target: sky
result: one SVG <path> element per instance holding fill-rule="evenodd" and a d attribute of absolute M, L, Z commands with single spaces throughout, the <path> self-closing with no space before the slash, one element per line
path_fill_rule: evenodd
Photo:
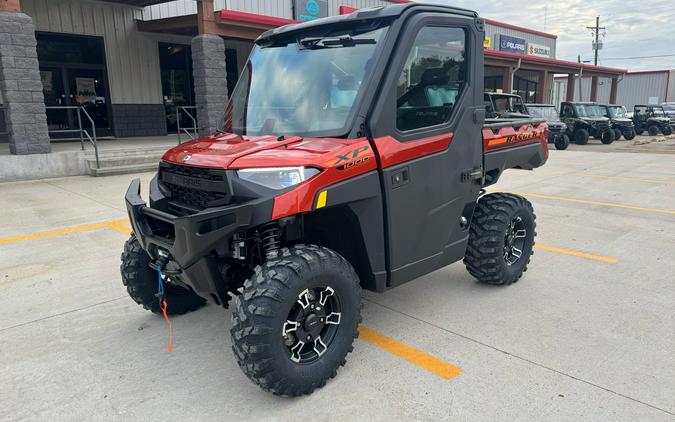
<path fill-rule="evenodd" d="M 600 15 L 600 26 L 605 26 L 604 47 L 599 53 L 599 65 L 627 69 L 631 71 L 675 69 L 675 2 L 671 0 L 630 1 L 612 0 L 575 0 L 553 1 L 502 0 L 497 1 L 443 0 L 422 0 L 426 3 L 440 3 L 475 10 L 483 17 L 551 33 L 558 35 L 556 58 L 565 60 L 576 61 L 579 54 L 582 60 L 593 60 L 592 41 L 592 32 L 585 26 L 595 26 L 595 17 Z M 628 58 L 641 57 L 637 59 Z"/>

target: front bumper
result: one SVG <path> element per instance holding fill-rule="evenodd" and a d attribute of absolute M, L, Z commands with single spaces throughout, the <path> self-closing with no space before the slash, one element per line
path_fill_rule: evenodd
<path fill-rule="evenodd" d="M 230 242 L 234 234 L 248 227 L 258 225 L 270 220 L 273 202 L 273 198 L 261 198 L 245 203 L 207 209 L 187 216 L 177 216 L 147 205 L 140 196 L 140 179 L 134 179 L 129 186 L 125 196 L 125 201 L 133 231 L 142 247 L 151 258 L 151 265 L 155 268 L 162 255 L 163 270 L 180 284 L 190 288 L 202 297 L 216 299 L 221 303 L 225 300 L 222 280 L 214 251 L 218 248 L 225 248 L 229 250 Z M 152 180 L 150 196 L 152 202 L 160 203 L 165 199 L 157 187 L 156 180 Z"/>

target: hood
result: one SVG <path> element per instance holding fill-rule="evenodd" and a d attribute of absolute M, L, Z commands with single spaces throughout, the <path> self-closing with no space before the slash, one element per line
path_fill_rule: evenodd
<path fill-rule="evenodd" d="M 607 122 L 610 120 L 606 117 L 598 116 L 595 116 L 591 117 L 584 117 L 580 119 L 589 123 L 598 123 Z"/>
<path fill-rule="evenodd" d="M 363 139 L 303 138 L 295 136 L 282 138 L 274 136 L 243 136 L 235 134 L 217 134 L 196 139 L 173 148 L 166 152 L 162 160 L 181 165 L 224 169 L 262 167 L 275 167 L 313 165 L 322 167 L 324 163 L 334 161 L 335 156 L 356 143 L 364 142 Z"/>
<path fill-rule="evenodd" d="M 624 124 L 631 124 L 632 122 L 632 120 L 628 118 L 615 118 L 611 120 L 615 123 Z"/>

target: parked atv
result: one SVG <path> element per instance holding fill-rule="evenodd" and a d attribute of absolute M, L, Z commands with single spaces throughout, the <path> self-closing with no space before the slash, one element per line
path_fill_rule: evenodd
<path fill-rule="evenodd" d="M 656 136 L 660 132 L 664 135 L 672 135 L 673 127 L 662 106 L 656 105 L 635 105 L 634 108 L 633 121 L 638 135 L 642 135 L 646 130 L 650 136 Z"/>
<path fill-rule="evenodd" d="M 561 121 L 558 111 L 553 104 L 527 104 L 526 107 L 528 112 L 531 117 L 545 119 L 549 129 L 548 138 L 548 142 L 553 143 L 557 150 L 565 150 L 569 145 L 570 139 L 567 133 L 567 125 Z"/>
<path fill-rule="evenodd" d="M 484 95 L 484 100 L 486 111 L 486 117 L 489 119 L 505 118 L 510 119 L 526 119 L 530 117 L 528 113 L 527 109 L 520 96 L 513 94 L 486 92 Z"/>
<path fill-rule="evenodd" d="M 505 286 L 519 281 L 532 256 L 535 234 L 535 216 L 529 200 L 511 193 L 484 193 L 508 168 L 531 169 L 544 165 L 548 156 L 545 121 L 530 119 L 486 124 L 483 102 L 483 46 L 485 22 L 475 12 L 446 6 L 405 3 L 281 27 L 265 32 L 257 40 L 226 108 L 223 131 L 178 146 L 165 153 L 149 189 L 149 206 L 140 196 L 140 179 L 132 180 L 125 197 L 133 231 L 122 256 L 121 277 L 132 299 L 154 313 L 179 314 L 195 310 L 208 301 L 226 308 L 231 296 L 236 296 L 231 333 L 232 350 L 243 373 L 266 391 L 289 396 L 307 395 L 336 375 L 352 348 L 361 320 L 362 288 L 380 293 L 463 259 L 469 273 L 483 283 Z"/>
<path fill-rule="evenodd" d="M 600 108 L 598 104 L 589 102 L 561 102 L 560 118 L 567 126 L 567 134 L 575 144 L 583 145 L 587 144 L 590 136 L 600 139 L 603 144 L 611 144 L 615 139 L 615 133 L 610 127 L 610 122 L 608 118 L 603 116 L 603 112 Z"/>
<path fill-rule="evenodd" d="M 622 136 L 627 140 L 632 140 L 636 135 L 635 127 L 632 120 L 626 116 L 627 112 L 625 106 L 615 105 L 600 105 L 600 107 L 604 112 L 605 117 L 609 118 L 611 126 L 615 133 L 615 140 L 619 140 Z"/>

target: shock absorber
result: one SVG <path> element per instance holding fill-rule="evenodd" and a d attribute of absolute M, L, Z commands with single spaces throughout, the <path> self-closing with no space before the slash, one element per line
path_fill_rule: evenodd
<path fill-rule="evenodd" d="M 270 223 L 263 226 L 261 230 L 261 243 L 263 250 L 268 258 L 272 257 L 277 250 L 279 249 L 280 245 L 280 231 L 279 226 L 275 223 Z"/>

